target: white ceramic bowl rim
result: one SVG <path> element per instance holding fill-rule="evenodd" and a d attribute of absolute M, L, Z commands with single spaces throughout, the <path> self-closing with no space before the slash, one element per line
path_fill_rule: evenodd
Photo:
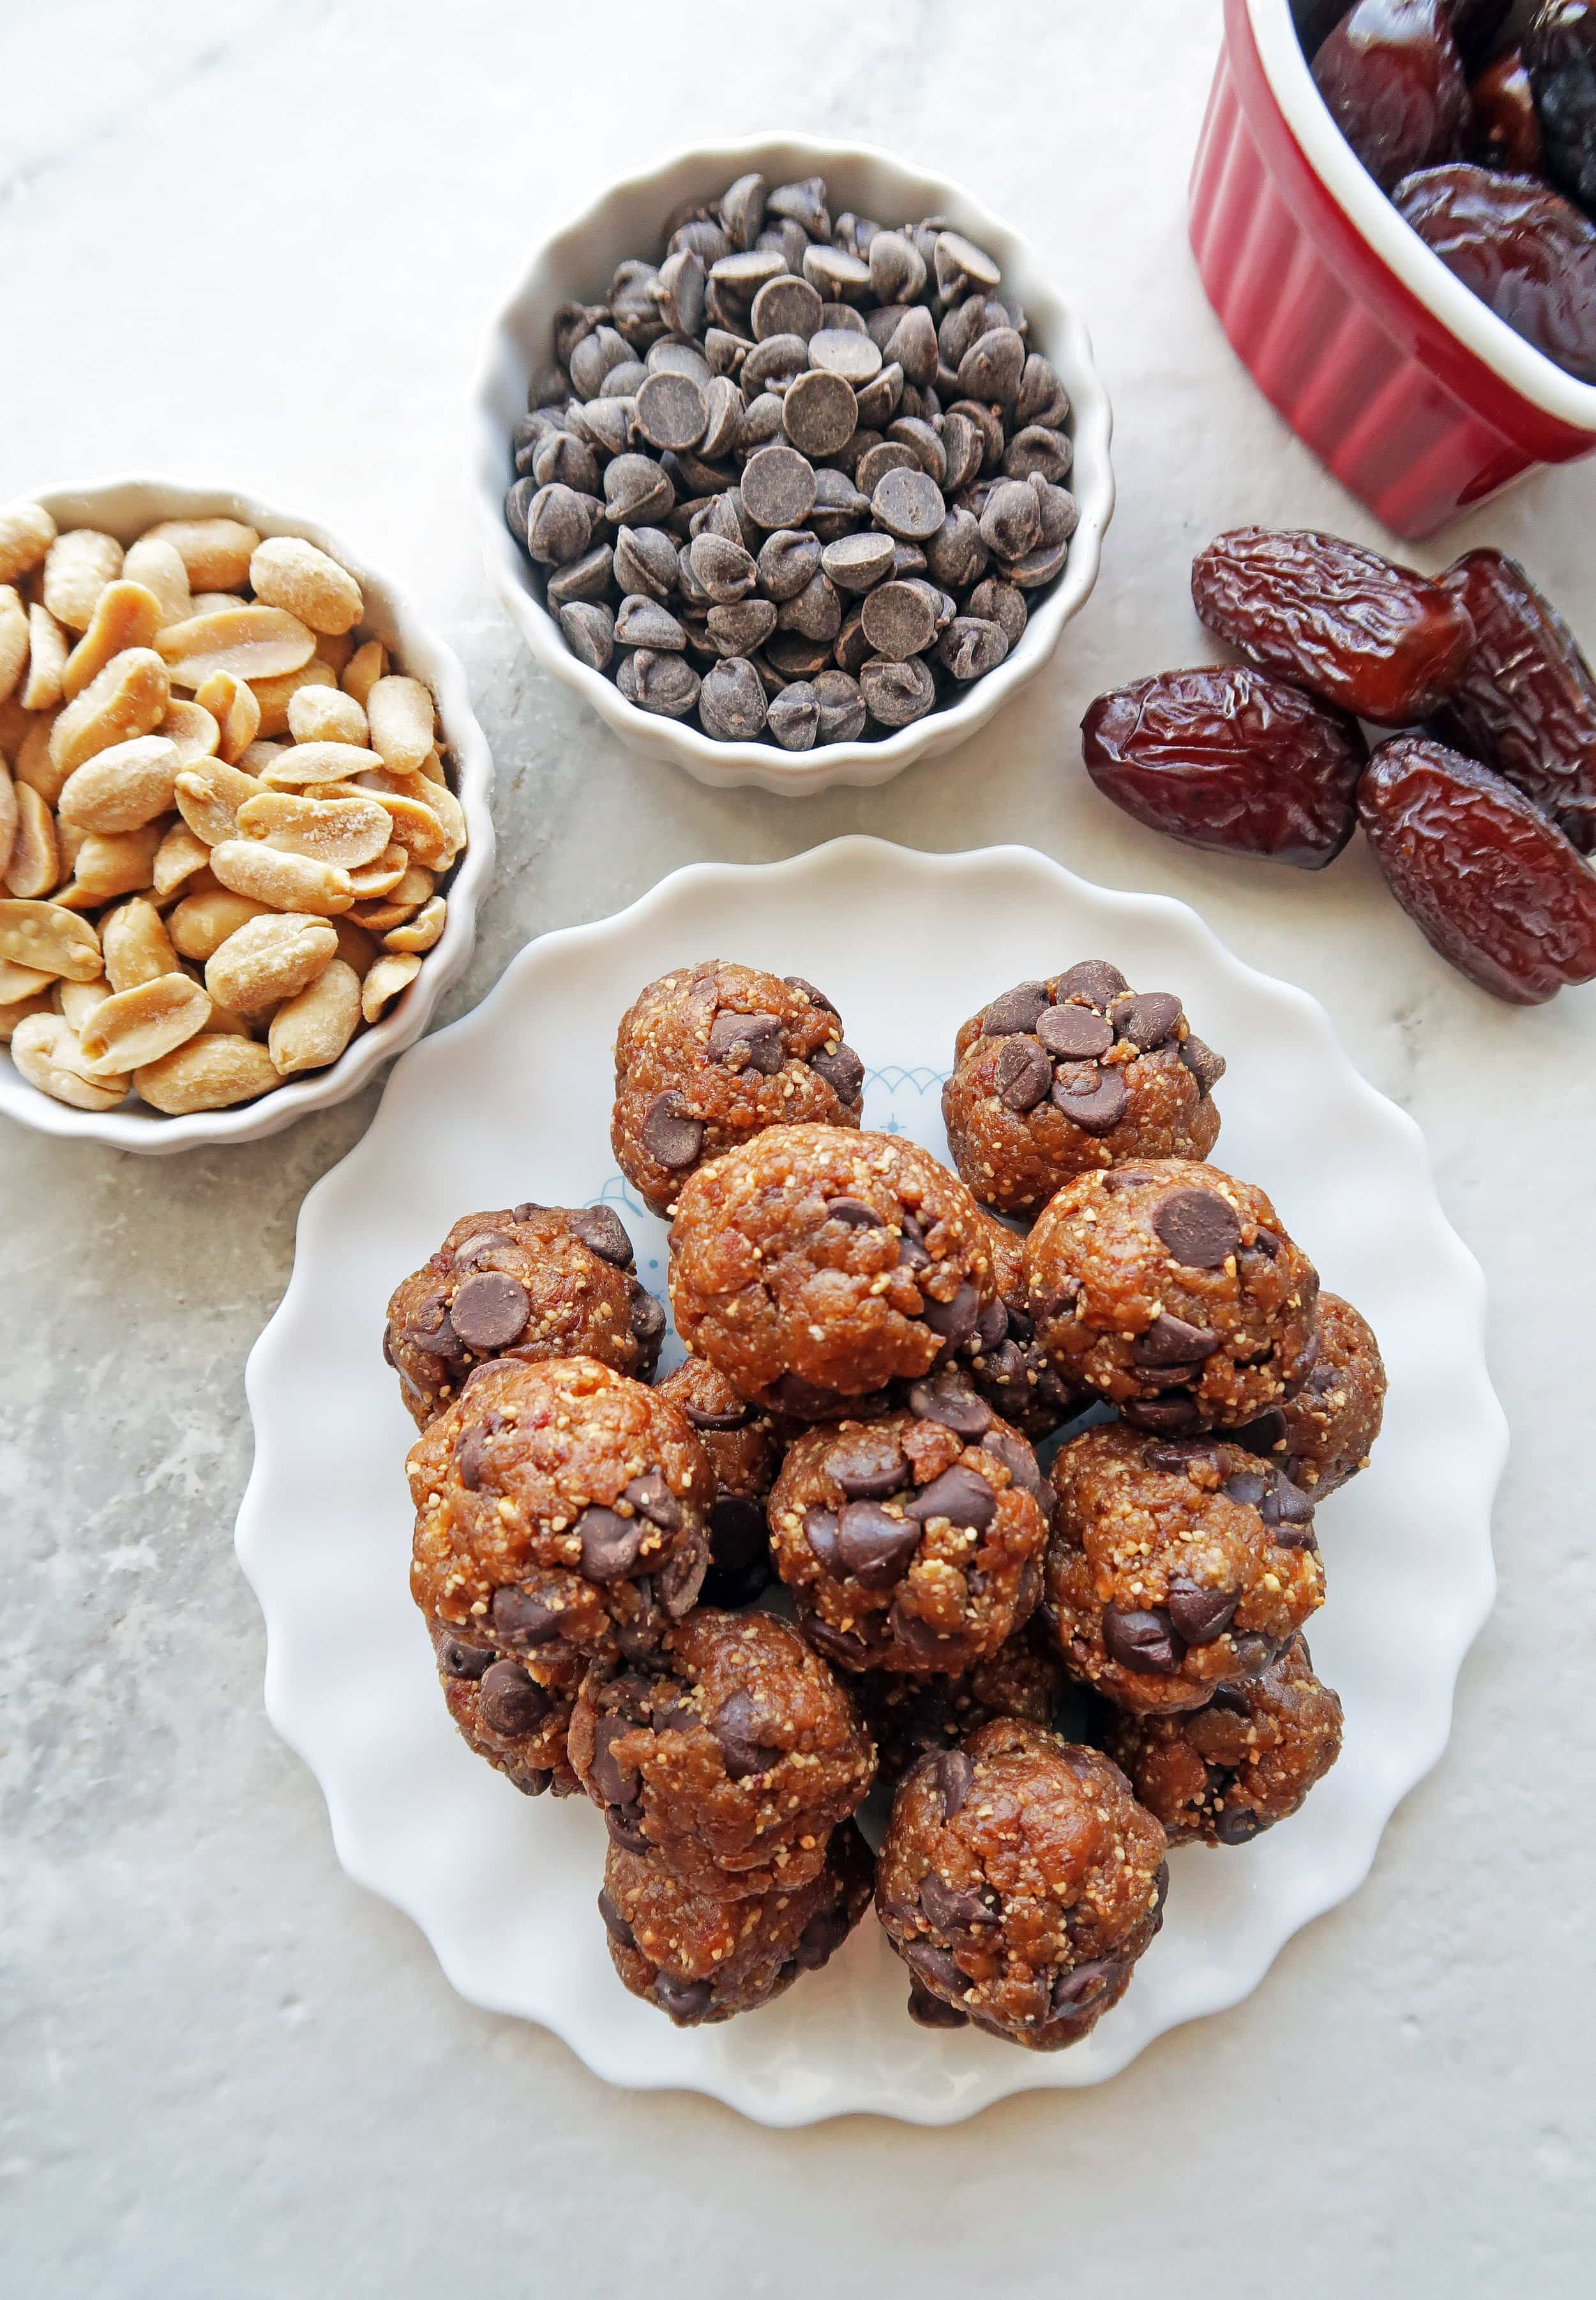
<path fill-rule="evenodd" d="M 286 511 L 237 488 L 198 485 L 157 475 L 121 474 L 90 482 L 48 487 L 30 493 L 62 525 L 99 524 L 125 540 L 162 518 L 220 516 L 239 519 L 265 535 L 290 535 L 313 542 L 344 565 L 360 585 L 368 607 L 362 621 L 402 634 L 405 663 L 431 687 L 455 762 L 457 792 L 466 816 L 469 839 L 448 887 L 448 914 L 444 932 L 411 988 L 378 1022 L 362 1030 L 336 1063 L 286 1082 L 253 1102 L 225 1110 L 167 1116 L 133 1102 L 103 1112 L 85 1112 L 54 1100 L 25 1082 L 0 1047 L 0 1112 L 46 1134 L 148 1154 L 260 1138 L 353 1094 L 388 1060 L 419 1038 L 441 996 L 464 970 L 475 942 L 477 908 L 491 883 L 495 846 L 490 803 L 494 771 L 491 752 L 473 711 L 463 669 L 453 650 L 435 634 L 405 592 L 316 519 Z"/>
<path fill-rule="evenodd" d="M 507 606 L 545 665 L 576 690 L 622 736 L 656 752 L 673 752 L 703 779 L 724 787 L 751 781 L 780 795 L 804 795 L 838 780 L 884 781 L 929 748 L 945 749 L 981 725 L 1039 670 L 1094 587 L 1116 496 L 1110 449 L 1113 417 L 1085 325 L 1052 287 L 1034 247 L 958 183 L 924 173 L 882 149 L 865 144 L 839 145 L 775 132 L 723 145 L 686 148 L 607 186 L 580 214 L 541 243 L 486 325 L 470 396 L 472 423 L 470 480 L 478 498 L 487 569 Z M 659 184 L 659 223 L 681 203 L 680 179 L 727 182 L 755 167 L 777 176 L 884 171 L 929 213 L 946 212 L 1002 264 L 1005 288 L 1019 278 L 1034 343 L 1059 365 L 1071 395 L 1075 464 L 1070 481 L 1081 511 L 1067 567 L 1050 589 L 1038 595 L 1021 641 L 995 670 L 969 687 L 959 700 L 878 740 L 835 743 L 795 754 L 764 742 L 719 743 L 692 726 L 640 712 L 622 697 L 613 680 L 576 659 L 540 597 L 503 516 L 510 445 L 493 407 L 495 376 L 536 269 L 601 235 L 604 213 L 613 201 Z"/>
<path fill-rule="evenodd" d="M 1290 0 L 1245 0 L 1263 68 L 1284 118 L 1326 189 L 1377 255 L 1426 307 L 1503 381 L 1542 412 L 1582 431 L 1596 433 L 1596 387 L 1570 376 L 1514 329 L 1459 279 L 1408 224 L 1362 165 L 1339 129 L 1317 87 L 1298 33 Z"/>

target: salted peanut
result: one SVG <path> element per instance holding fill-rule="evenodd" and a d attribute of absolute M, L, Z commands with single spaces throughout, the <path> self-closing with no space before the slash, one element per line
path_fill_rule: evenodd
<path fill-rule="evenodd" d="M 420 972 L 421 959 L 414 954 L 392 954 L 380 956 L 364 979 L 362 989 L 362 1012 L 368 1023 L 375 1023 L 384 1012 L 408 987 Z"/>
<path fill-rule="evenodd" d="M 252 920 L 273 914 L 269 905 L 218 887 L 187 895 L 170 914 L 167 923 L 173 946 L 183 958 L 204 963 L 237 929 Z"/>
<path fill-rule="evenodd" d="M 317 979 L 337 953 L 337 933 L 324 919 L 303 913 L 273 913 L 245 922 L 219 947 L 205 967 L 205 988 L 219 1004 L 246 1015 L 257 1014 L 297 994 Z"/>
<path fill-rule="evenodd" d="M 327 663 L 336 679 L 339 679 L 355 652 L 356 641 L 352 631 L 340 634 L 319 633 L 317 646 L 317 657 Z"/>
<path fill-rule="evenodd" d="M 65 636 L 46 608 L 36 604 L 29 608 L 29 646 L 27 676 L 20 695 L 24 709 L 37 712 L 54 708 L 62 701 L 63 675 L 68 659 Z"/>
<path fill-rule="evenodd" d="M 413 798 L 389 794 L 381 802 L 392 822 L 392 842 L 404 847 L 415 864 L 432 871 L 440 867 L 450 855 L 449 840 L 438 815 L 432 808 Z"/>
<path fill-rule="evenodd" d="M 262 714 L 257 698 L 247 684 L 229 671 L 213 672 L 195 692 L 195 701 L 217 721 L 219 728 L 219 753 L 224 761 L 234 764 L 256 739 Z"/>
<path fill-rule="evenodd" d="M 151 592 L 159 602 L 162 625 L 175 623 L 187 620 L 194 612 L 188 572 L 182 558 L 171 542 L 146 535 L 129 547 L 125 556 L 122 571 L 124 579 L 139 584 Z"/>
<path fill-rule="evenodd" d="M 12 1059 L 19 1073 L 30 1084 L 54 1099 L 83 1111 L 98 1112 L 112 1109 L 125 1098 L 131 1079 L 127 1075 L 89 1076 L 76 1036 L 63 1017 L 37 1012 L 16 1023 L 11 1040 Z"/>
<path fill-rule="evenodd" d="M 20 814 L 16 788 L 4 758 L 0 755 L 0 880 L 4 878 L 8 868 L 19 826 Z"/>
<path fill-rule="evenodd" d="M 369 640 L 357 648 L 342 672 L 339 683 L 343 689 L 366 709 L 372 688 L 387 674 L 387 651 L 380 641 Z"/>
<path fill-rule="evenodd" d="M 0 957 L 56 977 L 89 981 L 104 972 L 99 938 L 91 923 L 56 904 L 39 900 L 0 898 Z"/>
<path fill-rule="evenodd" d="M 51 755 L 53 728 L 59 712 L 40 713 L 28 729 L 13 754 L 13 779 L 19 787 L 25 783 L 37 790 L 48 804 L 54 804 L 66 779 L 66 771 L 57 767 Z"/>
<path fill-rule="evenodd" d="M 270 1021 L 267 1046 L 278 1071 L 286 1077 L 328 1066 L 343 1054 L 362 1019 L 362 976 L 341 958 L 333 957 L 316 981 L 279 1007 Z"/>
<path fill-rule="evenodd" d="M 337 674 L 317 655 L 299 670 L 271 679 L 254 679 L 251 683 L 261 708 L 261 735 L 269 738 L 284 735 L 288 729 L 287 707 L 295 695 L 309 687 L 337 688 Z"/>
<path fill-rule="evenodd" d="M 50 1015 L 54 1011 L 49 994 L 36 994 L 27 998 L 13 1002 L 0 1001 L 0 1045 L 9 1044 L 19 1023 L 34 1015 Z"/>
<path fill-rule="evenodd" d="M 407 850 L 394 844 L 373 862 L 350 872 L 358 902 L 370 902 L 389 894 L 401 883 L 411 865 Z"/>
<path fill-rule="evenodd" d="M 179 973 L 179 962 L 161 915 L 148 898 L 138 896 L 118 908 L 101 921 L 100 933 L 106 975 L 113 992 L 121 993 L 167 975 Z"/>
<path fill-rule="evenodd" d="M 418 771 L 420 779 L 434 785 L 447 787 L 447 774 L 438 750 L 435 746 Z"/>
<path fill-rule="evenodd" d="M 235 593 L 224 590 L 195 591 L 191 596 L 191 615 L 196 616 L 229 612 L 246 603 Z"/>
<path fill-rule="evenodd" d="M 218 1005 L 211 1000 L 211 1016 L 205 1026 L 206 1031 L 225 1036 L 249 1038 L 254 1035 L 251 1021 L 246 1018 Z"/>
<path fill-rule="evenodd" d="M 314 631 L 339 636 L 351 630 L 363 613 L 363 600 L 357 582 L 336 561 L 311 543 L 288 535 L 266 538 L 255 548 L 249 564 L 249 580 L 257 599 L 288 611 Z"/>
<path fill-rule="evenodd" d="M 41 969 L 18 964 L 7 959 L 0 959 L 0 1004 L 15 1004 L 49 992 L 55 979 Z"/>
<path fill-rule="evenodd" d="M 11 896 L 26 900 L 38 899 L 53 892 L 62 872 L 54 821 L 47 805 L 32 788 L 24 784 L 15 790 L 16 822 L 4 882 Z"/>
<path fill-rule="evenodd" d="M 29 618 L 18 592 L 11 586 L 0 586 L 0 697 L 9 697 L 17 687 L 29 661 L 30 647 Z"/>
<path fill-rule="evenodd" d="M 445 896 L 434 895 L 409 920 L 387 932 L 382 938 L 385 949 L 395 952 L 420 954 L 431 949 L 440 938 L 446 922 L 447 904 Z"/>
<path fill-rule="evenodd" d="M 214 716 L 196 703 L 179 698 L 170 703 L 157 732 L 177 744 L 182 766 L 192 766 L 218 754 L 221 731 Z"/>
<path fill-rule="evenodd" d="M 290 698 L 287 708 L 287 726 L 295 742 L 301 745 L 328 741 L 363 749 L 368 746 L 368 728 L 365 714 L 360 704 L 337 688 L 314 686 L 302 688 Z"/>
<path fill-rule="evenodd" d="M 54 541 L 57 532 L 53 516 L 37 504 L 20 500 L 0 508 L 0 582 L 9 582 L 41 563 Z"/>
<path fill-rule="evenodd" d="M 238 812 L 238 830 L 246 838 L 262 839 L 272 846 L 342 866 L 351 872 L 383 854 L 390 842 L 390 819 L 386 808 L 373 799 L 310 796 L 270 789 L 247 802 Z"/>
<path fill-rule="evenodd" d="M 467 844 L 468 831 L 463 808 L 453 791 L 445 785 L 430 788 L 427 803 L 437 816 L 444 829 L 447 847 L 447 859 L 450 863 Z"/>
<path fill-rule="evenodd" d="M 206 759 L 181 771 L 175 777 L 174 794 L 177 807 L 188 829 L 210 847 L 237 838 L 238 809 L 265 788 L 257 778 L 220 759 Z"/>
<path fill-rule="evenodd" d="M 146 980 L 114 995 L 98 1005 L 79 1033 L 79 1044 L 87 1072 L 96 1079 L 127 1072 L 157 1062 L 208 1027 L 212 1004 L 205 989 L 179 971 Z"/>
<path fill-rule="evenodd" d="M 314 652 L 314 636 L 295 618 L 280 608 L 234 603 L 225 610 L 195 614 L 184 623 L 166 627 L 156 634 L 156 646 L 176 685 L 197 691 L 217 672 L 230 672 L 237 679 L 267 679 L 300 670 Z"/>
<path fill-rule="evenodd" d="M 110 746 L 156 730 L 170 700 L 170 678 L 162 658 L 150 648 L 130 648 L 116 657 L 55 718 L 49 739 L 52 763 L 65 776 Z"/>
<path fill-rule="evenodd" d="M 154 1063 L 135 1071 L 133 1083 L 141 1098 L 164 1114 L 176 1115 L 233 1106 L 256 1098 L 280 1082 L 267 1048 L 247 1037 L 205 1031 Z"/>
<path fill-rule="evenodd" d="M 140 542 L 169 542 L 182 561 L 191 590 L 232 592 L 242 588 L 248 579 L 250 557 L 261 540 L 257 529 L 225 516 L 161 521 L 145 532 Z"/>
<path fill-rule="evenodd" d="M 347 914 L 343 914 L 331 921 L 338 937 L 337 956 L 362 979 L 380 954 L 376 939 Z"/>
<path fill-rule="evenodd" d="M 79 1034 L 98 1006 L 113 995 L 112 987 L 104 977 L 88 982 L 56 981 L 52 996 L 52 1004 L 54 1011 L 62 1015 L 75 1033 Z"/>
<path fill-rule="evenodd" d="M 431 693 L 420 680 L 403 675 L 390 675 L 377 680 L 365 701 L 372 746 L 388 769 L 400 772 L 417 772 L 434 746 L 435 710 Z"/>
<path fill-rule="evenodd" d="M 61 793 L 57 810 L 62 819 L 91 832 L 112 833 L 135 830 L 171 811 L 181 762 L 176 745 L 160 735 L 149 735 L 118 744 L 96 754 L 71 774 Z"/>
<path fill-rule="evenodd" d="M 42 583 L 42 601 L 57 621 L 76 632 L 88 629 L 100 597 L 107 585 L 120 577 L 123 563 L 123 547 L 113 537 L 88 528 L 58 533 L 46 557 Z"/>
<path fill-rule="evenodd" d="M 385 898 L 359 903 L 353 907 L 356 921 L 379 936 L 405 922 L 432 895 L 435 884 L 431 871 L 411 865 Z"/>
<path fill-rule="evenodd" d="M 350 908 L 355 900 L 348 872 L 341 867 L 271 847 L 257 840 L 236 839 L 213 847 L 210 865 L 222 886 L 284 912 L 307 912 L 325 918 Z"/>
<path fill-rule="evenodd" d="M 167 901 L 192 881 L 198 871 L 208 871 L 210 846 L 195 833 L 184 821 L 173 825 L 164 833 L 153 864 L 151 889 L 158 901 Z"/>
<path fill-rule="evenodd" d="M 0 757 L 13 758 L 21 744 L 35 721 L 35 716 L 25 709 L 18 695 L 14 693 L 11 696 L 0 698 Z"/>
<path fill-rule="evenodd" d="M 121 895 L 141 892 L 149 887 L 154 855 L 166 826 L 159 818 L 155 822 L 121 833 L 85 832 L 71 861 L 72 879 L 56 889 L 54 899 L 59 904 L 76 909 L 93 909 Z"/>
<path fill-rule="evenodd" d="M 289 746 L 273 740 L 257 739 L 250 745 L 236 763 L 241 768 L 260 779 L 263 779 L 266 771 Z"/>
<path fill-rule="evenodd" d="M 301 788 L 334 782 L 350 782 L 380 762 L 374 753 L 341 741 L 320 740 L 294 744 L 276 756 L 261 779 L 272 788 Z"/>
<path fill-rule="evenodd" d="M 162 629 L 161 606 L 156 596 L 141 585 L 120 578 L 107 584 L 101 593 L 88 627 L 67 660 L 62 677 L 62 691 L 68 702 L 76 697 L 116 656 L 129 649 L 148 646 Z"/>

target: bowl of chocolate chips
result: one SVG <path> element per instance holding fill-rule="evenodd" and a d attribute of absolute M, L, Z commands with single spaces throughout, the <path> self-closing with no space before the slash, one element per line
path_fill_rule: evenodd
<path fill-rule="evenodd" d="M 886 781 L 911 761 L 960 743 L 1038 671 L 1093 587 L 1114 500 L 1110 412 L 1085 328 L 1046 281 L 1026 244 L 959 189 L 875 153 L 786 138 L 691 152 L 616 187 L 540 249 L 488 327 L 472 402 L 472 466 L 489 575 L 535 655 L 629 743 L 718 787 L 752 784 L 786 795 Z"/>

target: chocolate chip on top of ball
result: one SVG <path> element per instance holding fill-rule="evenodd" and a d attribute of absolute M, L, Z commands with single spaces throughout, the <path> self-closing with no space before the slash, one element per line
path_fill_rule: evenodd
<path fill-rule="evenodd" d="M 611 1139 L 620 1169 L 657 1214 L 671 1213 L 686 1179 L 702 1165 L 772 1125 L 810 1122 L 856 1129 L 860 1121 L 865 1073 L 862 1062 L 844 1040 L 840 1015 L 823 993 L 800 977 L 781 978 L 736 963 L 711 961 L 669 973 L 645 988 L 622 1019 L 615 1046 L 616 1090 Z"/>
<path fill-rule="evenodd" d="M 1163 1829 L 1135 1800 L 1123 1776 L 1108 1757 L 1018 1720 L 983 1725 L 962 1746 L 920 1759 L 899 1789 L 877 1865 L 877 1909 L 890 1941 L 911 1974 L 910 2014 L 928 2026 L 975 2025 L 1034 2050 L 1057 2050 L 1079 2041 L 1124 1994 L 1135 1962 L 1160 1929 L 1168 1880 Z"/>
<path fill-rule="evenodd" d="M 524 1203 L 511 1208 L 468 1214 L 453 1224 L 438 1253 L 401 1282 L 389 1302 L 383 1354 L 397 1373 L 407 1408 L 420 1428 L 460 1391 L 479 1365 L 508 1356 L 524 1362 L 584 1355 L 644 1381 L 652 1379 L 665 1328 L 664 1311 L 636 1278 L 632 1243 L 618 1216 L 607 1206 L 566 1209 Z"/>
<path fill-rule="evenodd" d="M 1319 1500 L 1338 1490 L 1366 1466 L 1382 1424 L 1387 1379 L 1375 1334 L 1358 1311 L 1338 1296 L 1321 1293 L 1308 1372 L 1300 1388 L 1269 1412 L 1234 1432 L 1236 1441 L 1272 1460 L 1293 1480 Z"/>
<path fill-rule="evenodd" d="M 586 1679 L 572 1717 L 569 1753 L 588 1794 L 603 1809 L 611 1839 L 634 1853 L 656 1852 L 672 1873 L 694 1889 L 725 1900 L 798 1887 L 821 1873 L 829 1834 L 859 1807 L 875 1778 L 874 1749 L 844 1689 L 789 1626 L 768 1614 L 729 1615 L 702 1607 L 667 1630 L 655 1653 L 631 1668 L 597 1667 Z"/>
<path fill-rule="evenodd" d="M 1093 1402 L 1091 1391 L 1048 1361 L 1036 1338 L 1035 1321 L 1030 1310 L 1023 1239 L 988 1215 L 986 1234 L 999 1298 L 994 1313 L 984 1316 L 968 1352 L 971 1375 L 979 1391 L 995 1411 L 1033 1441 L 1043 1440 Z"/>
<path fill-rule="evenodd" d="M 1325 1585 L 1309 1498 L 1279 1472 L 1222 1438 L 1164 1440 L 1118 1425 L 1088 1430 L 1062 1447 L 1052 1471 L 1057 1507 L 1045 1563 L 1045 1605 L 1065 1666 L 1118 1706 L 1140 1713 L 1198 1709 L 1218 1689 L 1259 1674 L 1323 1602 Z"/>
<path fill-rule="evenodd" d="M 1225 1062 L 1190 1029 L 1180 1000 L 1170 992 L 1132 992 L 1122 973 L 1106 962 L 1091 959 L 1052 979 L 1021 982 L 963 1024 L 955 1043 L 956 1068 L 943 1088 L 943 1111 L 954 1164 L 978 1200 L 1004 1212 L 1029 1215 L 1073 1176 L 1135 1158 L 1207 1157 L 1221 1126 L 1211 1092 L 1225 1071 Z"/>
<path fill-rule="evenodd" d="M 568 1658 L 530 1662 L 503 1655 L 489 1639 L 434 1621 L 428 1625 L 448 1711 L 465 1743 L 526 1795 L 579 1793 L 580 1784 L 568 1757 L 567 1738 L 581 1666 Z"/>
<path fill-rule="evenodd" d="M 907 1138 L 811 1124 L 769 1128 L 694 1173 L 682 1189 L 671 1233 L 670 1290 L 678 1330 L 689 1348 L 721 1371 L 741 1395 L 808 1421 L 827 1418 L 895 1379 L 918 1379 L 968 1345 L 996 1295 L 983 1217 L 962 1182 Z"/>
<path fill-rule="evenodd" d="M 698 1436 L 715 1475 L 717 1492 L 710 1520 L 711 1562 L 701 1595 L 703 1604 L 733 1611 L 750 1604 L 774 1580 L 765 1504 L 780 1465 L 782 1440 L 774 1417 L 744 1399 L 725 1377 L 702 1360 L 690 1356 L 659 1384 L 656 1394 L 679 1407 Z"/>
<path fill-rule="evenodd" d="M 694 1432 L 676 1408 L 640 1384 L 586 1357 L 534 1362 L 502 1362 L 482 1369 L 461 1396 L 433 1419 L 411 1449 L 407 1467 L 415 1511 L 411 1593 L 427 1616 L 492 1640 L 504 1654 L 544 1662 L 652 1649 L 667 1627 L 694 1604 L 709 1561 L 708 1521 L 715 1480 Z"/>
<path fill-rule="evenodd" d="M 1137 1426 L 1167 1434 L 1247 1423 L 1289 1396 L 1307 1372 L 1319 1290 L 1317 1272 L 1287 1235 L 1266 1193 L 1209 1165 L 1167 1159 L 1077 1177 L 1053 1197 L 1025 1242 L 1029 1304 L 1043 1351 L 1060 1371 L 1115 1404 Z"/>

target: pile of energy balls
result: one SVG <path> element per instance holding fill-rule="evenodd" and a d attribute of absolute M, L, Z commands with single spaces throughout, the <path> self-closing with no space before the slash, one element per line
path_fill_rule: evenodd
<path fill-rule="evenodd" d="M 600 1909 L 622 1982 L 684 2025 L 761 2006 L 834 1954 L 871 1903 L 908 1974 L 912 2016 L 1052 2051 L 1080 2040 L 1119 1998 L 1161 1921 L 1170 1845 L 1238 1846 L 1295 1812 L 1340 1751 L 1341 1704 L 1315 1677 L 1302 1630 L 1325 1596 L 1314 1507 L 1363 1467 L 1380 1422 L 1385 1381 L 1375 1338 L 1352 1307 L 1327 1295 L 1263 1192 L 1210 1164 L 1224 1063 L 1191 1029 L 1176 996 L 1133 990 L 1114 966 L 1093 960 L 1002 993 L 960 1029 L 943 1105 L 956 1173 L 905 1138 L 860 1130 L 865 1072 L 832 1003 L 809 981 L 710 961 L 646 987 L 619 1025 L 612 1145 L 629 1183 L 671 1226 L 670 1297 L 687 1360 L 655 1385 L 664 1322 L 613 1211 L 522 1205 L 468 1215 L 393 1296 L 384 1347 L 421 1433 L 408 1456 L 416 1516 L 411 1576 L 452 1715 L 469 1743 L 526 1793 L 586 1794 L 603 1810 L 610 1841 Z M 891 1812 L 875 1854 L 855 1819 L 875 1788 Z M 1044 1476 L 1036 1449 L 1068 1431 Z"/>

